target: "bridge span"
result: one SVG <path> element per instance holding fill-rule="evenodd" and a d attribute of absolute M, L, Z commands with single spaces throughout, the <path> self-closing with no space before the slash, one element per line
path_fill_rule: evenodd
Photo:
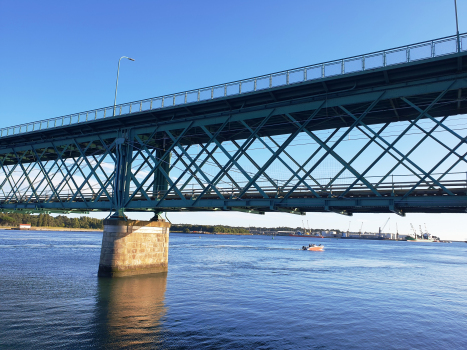
<path fill-rule="evenodd" d="M 233 82 L 145 100 L 4 128 L 0 130 L 0 210 L 29 212 L 166 211 L 237 210 L 260 213 L 271 211 L 302 213 L 309 211 L 332 211 L 348 215 L 357 212 L 393 212 L 403 215 L 407 212 L 465 212 L 467 205 L 466 129 L 467 34 L 461 34 L 459 52 L 455 36 Z"/>
<path fill-rule="evenodd" d="M 113 214 L 105 223 L 98 276 L 122 276 L 131 274 L 168 271 L 168 225 L 159 214 L 166 211 L 241 211 L 254 213 L 285 212 L 300 214 L 307 212 L 334 212 L 346 215 L 357 213 L 465 213 L 467 209 L 467 114 L 467 33 L 397 48 L 218 85 L 35 122 L 0 129 L 0 212 L 59 213 L 103 211 Z M 150 211 L 156 214 L 152 222 L 127 221 L 124 211 Z"/>

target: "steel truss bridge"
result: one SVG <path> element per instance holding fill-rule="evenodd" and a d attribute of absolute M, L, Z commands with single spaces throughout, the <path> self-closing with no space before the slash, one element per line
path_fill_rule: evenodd
<path fill-rule="evenodd" d="M 121 214 L 125 211 L 179 211 L 236 210 L 257 213 L 273 211 L 296 213 L 329 211 L 349 215 L 358 212 L 392 212 L 402 215 L 409 212 L 440 213 L 465 212 L 467 207 L 467 102 L 465 96 L 467 85 L 467 33 L 402 47 L 155 98 L 0 129 L 0 212 L 77 212 L 106 211 Z"/>

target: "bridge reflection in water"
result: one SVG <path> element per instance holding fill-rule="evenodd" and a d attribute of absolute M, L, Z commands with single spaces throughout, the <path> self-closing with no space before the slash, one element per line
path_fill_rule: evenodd
<path fill-rule="evenodd" d="M 167 272 L 158 274 L 142 275 L 123 278 L 98 280 L 98 293 L 96 299 L 96 309 L 95 314 L 99 321 L 95 323 L 103 328 L 95 330 L 99 348 L 146 348 L 157 347 L 158 342 L 157 335 L 160 331 L 160 321 L 166 312 L 164 301 L 167 279 Z"/>

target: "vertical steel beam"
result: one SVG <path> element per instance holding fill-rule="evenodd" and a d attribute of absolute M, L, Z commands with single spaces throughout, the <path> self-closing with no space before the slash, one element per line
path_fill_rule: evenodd
<path fill-rule="evenodd" d="M 145 143 L 141 141 L 141 139 L 135 133 L 134 137 L 138 142 L 140 146 L 149 156 L 154 162 L 154 166 L 142 182 L 138 184 L 136 188 L 125 203 L 125 207 L 132 200 L 136 193 L 140 191 L 149 178 L 158 168 L 161 173 L 166 179 L 171 186 L 173 186 L 173 182 L 164 170 L 160 168 L 161 160 L 157 160 L 147 148 Z M 164 159 L 173 149 L 180 140 L 184 137 L 186 133 L 192 126 L 193 122 L 190 122 L 181 133 L 177 136 L 176 142 L 172 143 L 166 151 L 165 155 L 160 159 Z M 183 201 L 185 199 L 181 192 L 174 186 L 174 189 Z"/>

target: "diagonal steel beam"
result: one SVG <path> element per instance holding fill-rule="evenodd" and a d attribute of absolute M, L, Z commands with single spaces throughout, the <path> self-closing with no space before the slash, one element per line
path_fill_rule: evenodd
<path fill-rule="evenodd" d="M 137 134 L 133 136 L 139 143 L 142 148 L 148 155 L 154 163 L 152 167 L 148 161 L 148 165 L 152 168 L 151 169 L 141 183 L 138 184 L 132 194 L 129 198 L 124 206 L 127 206 L 128 204 L 133 198 L 143 187 L 149 178 L 152 177 L 155 171 L 159 170 L 163 176 L 167 179 L 168 183 L 173 184 L 170 178 L 160 166 L 163 160 L 168 156 L 175 146 L 175 143 L 169 146 L 169 147 L 164 154 L 160 159 L 156 159 L 152 153 L 147 148 L 145 143 L 141 141 Z M 177 144 L 181 138 L 186 134 L 187 130 L 191 127 L 192 123 L 190 123 L 182 132 L 177 139 Z M 182 200 L 185 199 L 180 191 L 179 195 Z M 175 189 L 178 195 L 178 189 Z M 152 181 L 151 183 L 149 186 L 152 186 Z M 133 147 L 136 148 L 135 144 Z"/>
<path fill-rule="evenodd" d="M 303 180 L 302 179 L 298 174 L 299 170 L 295 172 L 278 154 L 277 159 L 284 165 L 285 165 L 288 170 L 293 174 L 292 178 L 296 176 L 299 180 Z M 259 136 L 255 137 L 274 155 L 275 151 Z M 304 183 L 305 185 L 312 194 L 318 197 L 319 196 L 305 181 Z M 244 125 L 251 131 L 250 127 L 245 123 Z M 281 187 L 285 188 L 286 184 L 285 184 Z M 272 138 L 268 136 L 270 140 Z"/>
<path fill-rule="evenodd" d="M 196 169 L 206 181 L 208 184 L 210 181 L 210 180 L 205 174 L 198 166 L 196 163 L 189 155 L 184 149 L 181 145 L 177 144 L 177 145 L 182 152 L 185 156 L 191 162 L 190 164 L 194 165 Z M 221 199 L 225 199 L 223 195 L 214 187 L 214 190 Z M 170 131 L 166 131 L 166 132 L 172 140 L 174 143 L 175 139 L 175 138 Z"/>
<path fill-rule="evenodd" d="M 351 164 L 372 144 L 375 140 L 376 139 L 376 135 L 372 137 L 370 137 L 370 139 L 348 163 Z M 325 187 L 325 189 L 328 189 L 339 177 L 345 170 L 347 168 L 343 167 L 338 173 Z M 387 127 L 388 127 L 390 123 L 388 122 L 377 132 L 379 136 Z"/>
<path fill-rule="evenodd" d="M 249 154 L 245 152 L 244 155 L 253 165 L 259 172 L 261 168 Z M 270 184 L 277 189 L 279 188 L 278 184 L 275 183 L 273 179 L 270 178 L 268 174 L 264 172 L 263 176 L 267 179 Z M 226 175 L 235 185 L 239 190 L 241 188 L 240 187 L 231 177 L 227 172 Z M 234 140 L 230 141 L 238 148 L 241 146 Z M 257 136 L 256 139 L 260 140 L 262 143 L 262 141 L 261 137 Z M 253 131 L 249 126 L 247 127 L 250 132 L 254 132 Z M 242 123 L 244 122 L 243 120 Z"/>
<path fill-rule="evenodd" d="M 436 137 L 432 135 L 434 134 L 430 132 L 429 137 L 432 139 L 443 147 L 449 151 L 452 149 Z M 464 155 L 460 155 L 460 154 L 456 152 L 452 153 L 461 159 L 459 160 L 465 160 L 463 161 L 467 162 L 466 156 Z M 416 127 L 423 132 L 423 133 L 428 134 L 427 131 L 426 131 L 418 125 L 415 125 L 415 128 Z M 441 121 L 441 123 L 442 123 L 449 117 L 443 117 Z M 436 126 L 439 127 L 439 125 Z"/>
<path fill-rule="evenodd" d="M 216 186 L 220 183 L 225 183 L 227 182 L 223 180 L 235 165 L 236 164 L 227 157 L 227 163 L 222 166 L 218 167 L 222 170 L 224 170 L 220 175 L 212 184 L 213 187 Z M 238 161 L 247 151 L 253 144 L 255 140 L 255 138 L 251 138 L 247 144 L 245 145 L 246 144 L 241 145 L 242 149 L 240 152 L 237 148 L 237 150 L 233 157 L 232 158 L 236 161 Z M 222 151 L 221 149 L 222 153 L 225 153 Z M 241 190 L 241 185 L 240 188 Z M 209 190 L 208 193 L 210 192 Z"/>
<path fill-rule="evenodd" d="M 449 172 L 463 160 L 465 161 L 465 157 L 467 156 L 467 152 L 462 156 L 460 156 L 458 160 L 451 165 L 441 176 L 436 179 L 439 181 L 441 181 L 442 178 L 449 174 Z M 467 177 L 467 173 L 466 171 L 466 175 Z M 455 152 L 452 153 L 456 154 Z"/>
<path fill-rule="evenodd" d="M 28 175 L 33 169 L 34 171 L 34 163 L 30 163 L 20 176 L 18 180 L 19 181 L 15 181 L 13 176 L 12 180 L 16 189 L 15 190 L 15 195 L 17 202 L 21 202 L 24 195 L 20 194 L 25 191 L 32 187 L 29 183 L 29 187 L 25 188 L 21 188 L 28 177 Z M 34 189 L 32 189 L 33 195 L 36 196 L 38 195 L 35 193 Z M 30 183 L 30 179 L 28 182 Z"/>
<path fill-rule="evenodd" d="M 133 181 L 136 186 L 139 186 L 140 184 L 138 180 L 136 179 L 135 175 L 131 172 L 130 171 L 130 176 L 132 181 Z M 147 201 L 151 201 L 151 200 L 149 196 L 144 188 L 141 188 L 140 191 L 144 197 L 145 197 Z M 149 186 L 151 186 L 150 184 Z"/>
<path fill-rule="evenodd" d="M 188 163 L 183 159 L 183 155 L 182 154 L 177 152 L 176 149 L 173 149 L 173 153 L 175 154 L 177 161 L 180 161 L 184 167 L 184 169 L 187 171 L 183 171 L 181 175 L 179 176 L 180 180 L 178 178 L 174 183 L 176 185 L 187 172 L 190 173 L 190 178 L 194 178 L 203 189 L 205 186 L 201 180 L 198 176 L 196 176 L 197 171 L 196 170 L 194 171 L 190 168 Z M 179 190 L 182 190 L 181 186 Z"/>
<path fill-rule="evenodd" d="M 100 198 L 104 192 L 104 189 L 109 187 L 109 185 L 112 186 L 113 181 L 115 178 L 116 171 L 115 166 L 117 160 L 112 151 L 115 141 L 108 145 L 102 138 L 98 135 L 99 140 L 105 149 L 108 154 L 101 158 L 101 162 L 100 163 L 94 155 L 92 155 L 94 160 L 104 174 L 106 180 L 103 187 L 100 188 L 96 194 L 92 202 L 97 202 Z M 114 163 L 114 168 L 108 177 L 107 174 L 104 170 L 101 165 L 103 160 L 107 155 L 111 157 Z M 109 202 L 112 202 L 112 204 L 115 208 L 115 201 L 112 195 L 112 198 L 108 198 Z M 107 197 L 110 194 L 106 193 Z M 132 161 L 134 161 L 134 157 Z"/>
<path fill-rule="evenodd" d="M 388 154 L 392 155 L 397 161 L 397 162 L 385 176 L 378 181 L 377 185 L 378 185 L 384 181 L 398 166 L 402 164 L 405 168 L 411 171 L 414 175 L 420 179 L 422 179 L 422 177 L 418 174 L 411 168 L 404 163 L 403 161 L 425 140 L 439 126 L 435 125 L 431 130 L 429 133 L 424 132 L 427 134 L 414 146 L 402 158 L 396 158 L 396 157 L 393 153 L 389 151 Z M 384 150 L 385 148 L 377 142 L 374 143 L 376 143 Z M 414 126 L 420 128 L 417 124 L 414 124 Z M 448 117 L 444 117 L 445 120 Z"/>
<path fill-rule="evenodd" d="M 104 153 L 100 160 L 98 164 L 93 167 L 88 160 L 86 155 L 81 148 L 76 140 L 73 137 L 73 141 L 79 152 L 89 168 L 89 173 L 85 178 L 83 182 L 80 187 L 76 190 L 80 192 L 80 191 L 84 186 L 86 183 L 91 187 L 89 183 L 89 179 L 93 176 L 97 181 L 108 197 L 109 198 L 113 198 L 113 196 L 111 197 L 107 190 L 104 186 L 102 182 L 95 172 L 98 166 L 108 154 L 108 150 Z M 112 199 L 112 203 L 115 204 L 113 200 Z M 84 197 L 83 200 L 85 200 Z"/>
<path fill-rule="evenodd" d="M 6 197 L 5 191 L 3 189 L 4 186 L 7 181 L 9 176 L 13 173 L 16 168 L 18 164 L 19 163 L 14 164 L 11 168 L 9 173 L 7 176 L 4 167 L 4 163 L 7 159 L 11 152 L 10 152 L 6 154 L 5 154 L 2 159 L 1 162 L 1 166 L 2 170 L 5 175 L 5 179 L 3 181 L 1 185 L 0 183 L 0 188 L 2 191 L 4 196 Z"/>
<path fill-rule="evenodd" d="M 148 153 L 155 164 L 155 166 L 151 173 L 151 176 L 158 167 L 159 172 L 165 177 L 167 181 L 178 195 L 179 195 L 180 199 L 185 200 L 185 199 L 181 191 L 175 186 L 173 181 L 170 178 L 170 177 L 160 165 L 162 164 L 163 160 L 168 152 L 161 158 L 160 159 L 156 159 L 152 154 L 150 154 L 146 147 L 147 146 L 142 145 L 143 149 L 146 149 L 147 153 Z M 143 183 L 140 184 L 136 186 L 140 189 L 138 191 L 143 191 L 145 192 L 143 187 Z M 134 191 L 131 197 L 127 202 L 128 204 L 133 197 L 134 197 L 137 192 L 137 191 Z M 168 191 L 164 194 L 164 198 L 168 195 L 169 191 Z M 172 147 L 169 152 L 174 151 Z M 175 147 L 175 143 L 171 146 Z M 163 199 L 160 199 L 158 203 L 161 203 L 159 202 Z M 153 185 L 151 183 L 149 186 Z M 145 181 L 148 178 L 146 177 Z M 179 139 L 181 138 L 180 136 Z"/>
<path fill-rule="evenodd" d="M 49 176 L 48 177 L 48 173 L 44 167 L 43 167 L 41 159 L 42 155 L 41 154 L 40 158 L 33 146 L 31 146 L 32 149 L 37 158 L 37 163 L 39 166 L 43 175 L 47 182 L 49 186 L 55 194 L 57 198 L 60 202 L 62 205 L 63 208 L 64 206 L 62 202 L 59 197 L 59 195 L 56 191 L 55 187 L 54 187 L 52 182 Z"/>
<path fill-rule="evenodd" d="M 271 157 L 266 162 L 258 172 L 247 184 L 240 193 L 238 197 L 242 197 L 251 186 L 259 177 L 277 158 L 283 151 L 295 138 L 300 132 L 304 131 L 306 127 L 316 116 L 321 110 L 325 103 L 324 100 L 319 107 L 291 134 L 289 136 L 279 148 L 279 149 L 275 151 Z M 285 114 L 290 118 L 293 117 L 289 114 Z"/>
<path fill-rule="evenodd" d="M 32 184 L 36 184 L 38 179 L 42 172 L 38 171 L 32 182 L 34 183 Z M 30 199 L 35 195 L 32 193 L 29 198 L 28 197 L 26 201 L 23 201 L 23 204 L 25 204 L 29 203 Z M 35 186 L 36 188 L 36 192 L 38 192 L 40 188 L 40 184 Z M 45 165 L 47 166 L 49 162 L 50 161 L 45 161 Z M 27 192 L 26 194 L 25 192 L 23 197 L 25 197 L 27 196 Z M 39 194 L 39 198 L 42 198 L 41 195 L 42 194 Z"/>
<path fill-rule="evenodd" d="M 81 156 L 76 159 L 72 158 L 67 158 L 73 161 L 73 164 L 69 170 L 65 160 L 62 159 L 62 164 L 58 166 L 58 170 L 62 177 L 62 181 L 58 187 L 58 191 L 60 194 L 66 190 L 70 193 L 71 191 L 72 195 L 71 201 L 72 199 L 73 201 L 75 193 L 73 189 L 78 187 L 76 185 L 70 184 L 70 181 L 75 183 L 73 176 L 75 175 L 81 165 L 84 161 Z M 69 196 L 67 194 L 67 200 L 69 200 Z M 51 195 L 48 201 L 53 197 Z"/>
<path fill-rule="evenodd" d="M 269 198 L 258 184 L 256 184 L 248 174 L 240 165 L 235 158 L 233 158 L 217 139 L 214 139 L 214 141 L 217 145 L 222 151 L 233 165 L 235 165 L 240 172 L 249 180 L 249 183 L 254 183 L 255 188 L 256 188 L 261 195 L 265 198 Z M 207 129 L 205 126 L 201 126 L 201 127 L 209 137 L 212 135 Z M 246 192 L 245 187 L 243 189 L 238 196 L 240 199 L 245 192 Z M 211 182 L 210 184 L 208 185 L 216 191 L 217 190 L 216 186 L 212 186 Z M 242 156 L 245 152 L 241 152 Z"/>
<path fill-rule="evenodd" d="M 207 160 L 210 155 L 215 151 L 209 153 L 208 148 L 212 143 L 214 139 L 218 137 L 231 120 L 232 116 L 231 114 L 228 118 L 226 118 L 222 124 L 210 138 L 207 143 L 203 144 L 201 148 L 202 148 L 195 157 L 185 169 L 179 177 L 174 183 L 174 185 L 178 184 L 178 183 L 183 177 L 187 172 L 189 168 L 191 170 L 191 166 L 196 163 L 203 153 L 204 152 L 208 155 L 199 167 L 200 170 Z M 197 168 L 194 173 L 182 186 L 179 190 L 183 190 L 193 177 L 199 172 Z M 172 189 L 171 187 L 162 198 L 161 201 L 169 194 Z M 206 186 L 201 185 L 205 190 Z M 214 146 L 216 150 L 219 146 Z M 210 179 L 206 181 L 210 184 Z M 199 183 L 198 179 L 197 180 Z"/>
<path fill-rule="evenodd" d="M 242 145 L 235 153 L 232 157 L 227 153 L 229 159 L 227 162 L 220 170 L 213 179 L 211 183 L 204 189 L 196 199 L 193 204 L 194 205 L 209 191 L 210 187 L 215 186 L 222 178 L 227 171 L 234 165 L 236 161 L 246 150 L 252 143 L 256 135 L 261 129 L 269 120 L 274 113 L 275 109 L 272 109 L 262 120 L 253 133 L 244 141 Z M 203 130 L 208 132 L 208 137 L 209 135 L 213 136 L 208 130 L 204 128 Z M 219 142 L 216 142 L 217 146 L 222 149 L 220 146 Z M 263 191 L 263 196 L 266 196 Z M 224 148 L 223 152 L 226 153 Z"/>
<path fill-rule="evenodd" d="M 461 140 L 458 144 L 445 155 L 426 175 L 418 182 L 406 193 L 403 195 L 402 200 L 408 197 L 420 184 L 424 179 L 432 174 L 435 169 L 436 169 L 447 159 L 461 146 L 465 143 Z M 439 180 L 436 181 L 439 183 Z"/>
<path fill-rule="evenodd" d="M 218 146 L 214 145 L 213 149 L 209 152 L 206 147 L 204 148 L 206 153 L 206 155 L 202 162 L 200 163 L 199 167 L 201 168 L 210 160 L 208 159 L 212 159 L 215 164 L 220 168 L 222 168 L 222 165 L 215 159 L 213 155 L 218 148 Z M 189 185 L 190 181 L 194 178 L 196 178 L 198 182 L 200 182 L 199 181 L 196 176 L 196 171 L 193 171 L 192 174 L 179 189 L 183 191 L 186 186 Z M 229 174 L 229 179 L 231 179 L 231 181 L 235 181 L 233 179 L 232 180 Z M 187 172 L 183 172 L 182 175 L 183 175 Z M 204 188 L 206 186 L 202 185 L 203 189 Z"/>
<path fill-rule="evenodd" d="M 20 188 L 26 179 L 24 175 L 24 171 L 22 170 L 23 173 L 16 182 L 14 179 L 14 176 L 11 176 L 11 182 L 9 177 L 8 179 L 8 183 L 9 183 L 11 188 L 9 192 L 6 197 L 7 198 L 13 197 L 13 194 L 16 199 L 16 201 L 21 202 L 21 196 L 17 196 L 22 192 Z M 33 164 L 35 163 L 30 163 L 27 168 L 26 171 L 30 171 L 34 168 Z M 14 198 L 10 198 L 12 199 L 6 201 L 7 203 L 10 202 Z"/>
<path fill-rule="evenodd" d="M 17 194 L 19 189 L 19 188 L 26 179 L 27 178 L 29 182 L 31 182 L 30 181 L 26 173 L 23 164 L 22 166 L 22 161 L 27 152 L 24 152 L 22 156 L 20 158 L 14 148 L 11 148 L 13 152 L 13 153 L 17 159 L 17 163 L 20 167 L 23 174 L 18 180 L 19 181 L 14 181 L 14 179 L 12 176 L 12 180 L 14 184 L 14 186 L 12 186 L 8 176 L 8 181 L 10 185 L 11 189 L 7 196 L 8 197 L 9 197 L 13 190 L 14 192 L 15 196 L 18 201 L 20 201 L 20 199 Z M 30 164 L 27 169 L 29 170 L 29 169 L 33 163 L 30 163 Z M 37 198 L 37 195 L 33 189 L 34 194 Z M 18 186 L 18 182 L 21 180 L 21 182 Z M 24 177 L 22 180 L 20 179 Z"/>
<path fill-rule="evenodd" d="M 162 160 L 166 158 L 170 153 L 176 145 L 185 135 L 187 131 L 191 128 L 193 121 L 191 121 L 179 135 L 176 140 L 176 142 L 172 143 L 166 151 L 164 155 L 158 160 L 151 154 L 144 143 L 139 139 L 138 135 L 134 135 L 135 138 L 153 161 L 155 166 L 149 172 L 145 178 L 136 188 L 130 196 L 124 205 L 125 208 L 136 194 L 136 193 L 140 191 L 149 178 L 149 177 L 153 175 L 156 170 L 159 170 L 161 174 L 165 177 L 169 184 L 173 187 L 173 182 L 163 169 L 160 167 Z M 186 200 L 185 199 L 182 193 L 177 189 L 179 188 L 174 187 L 174 191 L 178 194 L 182 201 Z"/>
<path fill-rule="evenodd" d="M 68 178 L 72 178 L 77 171 L 77 167 L 81 167 L 81 163 L 85 160 L 80 161 L 80 156 L 77 161 L 76 159 L 70 170 L 62 156 L 69 147 L 70 145 L 69 143 L 66 148 L 60 153 L 54 142 L 51 142 L 52 146 L 54 149 L 62 164 L 59 166 L 59 170 L 63 176 L 62 180 L 57 187 L 59 193 L 61 193 L 66 184 L 69 190 L 73 191 L 68 181 Z M 93 141 L 90 141 L 86 147 L 85 152 L 88 150 Z M 62 167 L 65 167 L 66 174 L 63 174 Z M 52 196 L 51 195 L 47 201 L 51 200 Z"/>
<path fill-rule="evenodd" d="M 398 150 L 394 146 L 406 133 L 415 123 L 428 113 L 431 108 L 448 92 L 450 88 L 455 82 L 449 84 L 449 86 L 434 99 L 426 109 L 421 112 L 417 118 L 411 121 L 409 125 L 391 144 L 383 138 L 375 133 L 371 128 L 362 121 L 358 122 L 372 134 L 377 136 L 377 138 L 383 142 L 387 147 L 380 157 L 384 156 L 391 148 L 401 157 L 405 157 L 407 161 L 419 171 L 426 175 L 426 172 L 417 165 Z M 452 192 L 450 191 L 432 177 L 430 175 L 429 178 L 444 190 L 448 194 L 452 195 Z M 346 109 L 342 106 L 340 106 L 341 109 L 354 119 L 356 119 L 356 117 Z M 344 196 L 348 191 L 346 191 L 340 196 Z"/>
<path fill-rule="evenodd" d="M 108 176 L 105 170 L 106 169 L 102 167 L 102 163 L 99 163 L 99 168 L 106 180 L 105 179 L 104 185 L 107 187 L 111 182 L 110 178 L 114 179 L 113 178 L 112 174 L 113 175 L 115 171 L 114 169 Z M 100 189 L 99 189 L 97 193 L 92 195 L 94 199 L 92 201 L 94 202 L 99 199 L 100 193 L 104 192 Z M 92 155 L 92 157 L 95 163 L 98 164 L 98 160 L 96 156 L 94 155 Z"/>
<path fill-rule="evenodd" d="M 30 188 L 32 193 L 31 196 L 36 196 L 36 200 L 37 198 L 37 190 L 36 190 L 33 188 L 31 188 L 31 185 L 27 188 L 22 190 L 21 192 L 23 192 L 22 197 L 24 198 L 27 194 L 27 193 Z M 27 174 L 23 174 L 27 176 L 34 170 L 34 165 L 30 170 L 28 169 L 32 166 L 28 166 L 27 170 L 28 172 Z M 39 174 L 39 171 L 38 173 L 34 179 L 32 180 L 32 184 L 35 184 L 35 180 L 36 181 Z M 44 155 L 45 151 L 46 150 L 44 150 L 41 155 L 41 157 Z M 37 189 L 39 187 L 37 186 L 33 186 Z M 31 164 L 33 163 L 35 162 L 31 162 Z M 26 203 L 28 202 L 27 200 Z M 29 182 L 31 183 L 31 181 Z M 39 196 L 40 198 L 40 195 Z"/>
<path fill-rule="evenodd" d="M 73 163 L 74 163 L 70 170 L 67 165 L 65 160 L 63 159 L 63 155 L 65 152 L 65 150 L 60 153 L 53 143 L 52 143 L 55 150 L 58 156 L 62 163 L 62 164 L 58 169 L 63 177 L 62 184 L 64 179 L 69 191 L 72 193 L 72 197 L 69 199 L 67 195 L 67 201 L 70 202 L 74 201 L 74 200 L 79 193 L 85 202 L 84 196 L 80 190 L 81 189 L 77 184 L 73 176 L 74 176 L 78 169 L 79 169 L 84 179 L 86 178 L 83 174 L 81 169 L 81 165 L 85 159 L 82 156 L 75 159 L 75 157 L 72 157 Z M 65 186 L 61 187 L 60 183 L 58 187 L 60 194 Z M 92 141 L 87 144 L 86 150 L 89 148 L 93 141 Z M 73 182 L 74 190 L 73 189 L 68 180 L 68 179 Z M 62 168 L 64 168 L 66 173 L 63 172 Z M 86 182 L 86 180 L 83 184 L 83 187 Z M 90 186 L 89 182 L 87 186 Z M 68 144 L 67 148 L 70 146 Z M 52 198 L 50 196 L 49 200 Z"/>
<path fill-rule="evenodd" d="M 57 174 L 57 172 L 55 172 L 50 178 L 50 174 L 52 170 L 57 164 L 59 158 L 57 157 L 54 161 L 52 165 L 46 173 L 47 176 L 53 184 L 53 180 Z M 41 181 L 37 187 L 39 189 L 43 182 L 45 181 L 46 177 L 44 176 Z M 47 188 L 48 187 L 44 187 L 44 189 L 39 193 L 39 197 L 41 197 L 44 192 Z M 32 198 L 32 195 L 31 195 L 26 202 L 27 203 L 29 203 Z M 45 151 L 48 147 L 45 147 L 44 149 L 44 153 Z M 68 146 L 64 148 L 66 149 Z M 59 201 L 61 200 L 59 199 L 58 199 Z M 42 157 L 43 153 L 41 156 Z"/>
<path fill-rule="evenodd" d="M 320 158 L 306 173 L 304 177 L 305 178 L 315 169 L 319 166 L 324 159 L 330 154 L 345 167 L 356 177 L 360 177 L 360 174 L 336 153 L 334 150 L 359 122 L 361 122 L 366 115 L 373 109 L 383 96 L 385 92 L 382 92 L 370 105 L 352 124 L 338 139 L 330 148 L 327 144 L 322 141 L 313 133 L 306 129 L 305 128 L 305 132 L 320 145 L 326 150 L 326 154 L 320 157 Z M 382 195 L 367 181 L 363 177 L 362 181 L 377 197 Z M 293 187 L 284 197 L 283 200 L 287 199 L 298 187 L 301 183 L 299 180 Z M 297 122 L 293 117 L 289 115 L 289 119 L 296 123 Z"/>
<path fill-rule="evenodd" d="M 302 165 L 300 165 L 294 160 L 292 156 L 288 155 L 284 150 L 285 155 L 286 153 L 295 163 L 295 164 L 299 166 L 298 171 L 297 169 L 297 174 L 301 171 L 305 172 L 306 174 L 305 166 L 323 149 L 320 145 L 307 159 Z M 328 136 L 324 142 L 326 144 L 329 142 L 340 129 L 341 128 L 337 128 Z M 308 177 L 321 189 L 323 189 L 323 186 L 313 177 L 309 173 Z M 287 186 L 295 176 L 294 175 L 286 181 L 283 186 Z M 279 147 L 279 146 L 276 141 L 274 141 L 271 137 L 267 137 L 276 144 L 275 145 Z"/>
<path fill-rule="evenodd" d="M 85 181 L 85 182 L 81 188 L 77 191 L 75 190 L 75 192 L 72 197 L 72 200 L 74 200 L 78 194 L 78 191 L 84 202 L 85 200 L 83 193 L 82 194 L 81 190 L 84 186 L 85 183 L 87 183 L 88 186 L 93 194 L 94 195 L 95 193 L 93 188 L 89 182 L 90 181 Z M 77 167 L 83 178 L 87 179 L 86 178 L 86 174 L 84 172 L 82 167 L 80 166 Z M 79 188 L 79 187 L 73 177 L 69 178 L 71 179 L 76 189 Z M 92 165 L 88 160 L 88 159 L 86 156 L 85 162 L 86 162 L 88 167 L 91 169 Z M 94 171 L 98 169 L 96 167 Z M 75 160 L 73 157 L 72 159 L 75 161 Z M 78 159 L 80 158 L 79 156 Z"/>
<path fill-rule="evenodd" d="M 454 136 L 460 140 L 467 142 L 466 139 L 455 132 L 442 123 L 439 122 L 436 118 L 432 117 L 429 113 L 425 113 L 426 118 L 427 117 L 440 126 L 446 130 Z M 401 97 L 401 99 L 415 109 L 420 112 L 422 112 L 422 110 L 417 106 L 411 102 L 406 98 L 405 97 Z M 452 83 L 451 86 L 453 85 Z"/>
<path fill-rule="evenodd" d="M 366 168 L 362 174 L 362 177 L 368 173 L 389 151 L 391 149 L 395 149 L 394 146 L 405 134 L 410 128 L 407 128 L 406 131 L 399 135 L 394 142 L 391 143 L 391 146 L 386 149 L 383 147 L 384 151 Z M 408 157 L 428 136 L 425 137 L 418 141 L 416 145 L 412 147 L 412 149 L 401 158 L 399 159 L 397 164 L 387 173 L 385 177 L 389 176 L 390 173 L 400 164 L 405 160 L 409 158 Z M 342 197 L 346 195 L 358 182 L 360 179 L 357 178 L 344 192 L 341 196 Z M 355 116 L 343 107 L 341 107 L 345 112 L 355 119 Z M 373 138 L 382 138 L 380 133 L 375 133 Z M 381 181 L 376 184 L 377 187 Z"/>

